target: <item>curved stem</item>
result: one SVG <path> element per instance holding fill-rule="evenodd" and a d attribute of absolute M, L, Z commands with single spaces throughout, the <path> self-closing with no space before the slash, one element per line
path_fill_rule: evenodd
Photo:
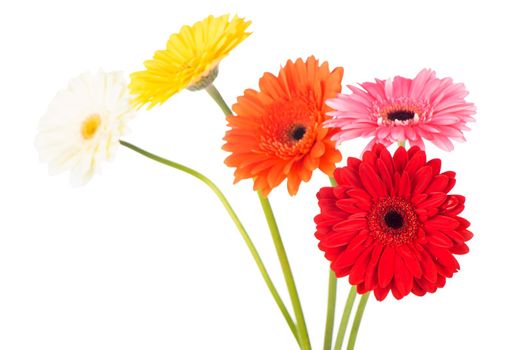
<path fill-rule="evenodd" d="M 334 350 L 341 350 L 343 343 L 348 323 L 349 319 L 352 309 L 356 296 L 356 286 L 352 286 L 349 293 L 345 306 L 340 323 L 335 343 Z"/>
<path fill-rule="evenodd" d="M 285 306 L 270 277 L 255 246 L 240 220 L 227 199 L 220 189 L 209 179 L 202 174 L 190 168 L 183 165 L 158 156 L 142 149 L 121 139 L 120 143 L 124 146 L 148 158 L 168 166 L 184 172 L 195 177 L 207 185 L 217 196 L 235 224 L 246 244 L 265 282 L 296 340 L 299 342 L 297 330 L 293 320 Z"/>
<path fill-rule="evenodd" d="M 275 247 L 278 255 L 289 293 L 296 318 L 298 338 L 298 342 L 302 350 L 310 350 L 311 348 L 310 343 L 302 310 L 297 291 L 292 273 L 275 219 L 268 199 L 263 196 L 258 192 L 259 197 L 267 222 L 269 226 Z M 226 116 L 232 115 L 233 113 L 217 89 L 214 84 L 210 84 L 206 89 L 208 93 L 218 105 Z"/>
<path fill-rule="evenodd" d="M 362 317 L 369 297 L 370 296 L 370 292 L 368 292 L 362 296 L 357 309 L 353 323 L 349 340 L 347 350 L 353 350 L 355 346 L 357 336 Z"/>
<path fill-rule="evenodd" d="M 297 324 L 297 329 L 302 350 L 310 350 L 311 348 L 303 312 L 297 290 L 292 272 L 281 237 L 269 200 L 258 191 L 258 196 L 264 212 L 272 237 L 277 253 L 289 293 L 296 318 Z"/>
<path fill-rule="evenodd" d="M 206 89 L 207 92 L 219 106 L 224 114 L 226 115 L 224 116 L 228 116 L 233 114 L 231 110 L 215 86 L 211 83 Z"/>
<path fill-rule="evenodd" d="M 327 312 L 325 329 L 324 338 L 324 350 L 330 350 L 332 345 L 333 330 L 334 326 L 335 310 L 336 303 L 337 283 L 337 279 L 335 273 L 329 268 L 330 271 L 329 276 L 328 293 Z"/>

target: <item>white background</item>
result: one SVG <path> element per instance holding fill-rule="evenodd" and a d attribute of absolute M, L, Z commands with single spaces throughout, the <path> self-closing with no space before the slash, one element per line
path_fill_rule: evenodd
<path fill-rule="evenodd" d="M 216 84 L 230 104 L 246 88 L 255 87 L 263 71 L 275 72 L 288 58 L 315 56 L 345 68 L 344 85 L 399 74 L 411 77 L 424 67 L 434 68 L 440 77 L 448 76 L 465 83 L 479 111 L 467 141 L 448 154 L 429 146 L 429 156 L 444 157 L 444 168 L 458 171 L 458 184 L 453 192 L 467 195 L 466 217 L 471 221 L 475 237 L 470 243 L 471 253 L 459 258 L 462 269 L 441 291 L 421 298 L 410 296 L 399 302 L 392 298 L 380 303 L 370 298 L 357 343 L 358 349 L 523 349 L 521 334 L 522 292 L 522 217 L 521 152 L 523 55 L 520 48 L 523 29 L 518 1 L 297 1 L 90 1 L 5 1 L 0 6 L 0 102 L 0 350 L 29 349 L 293 349 L 297 348 L 237 231 L 214 195 L 201 182 L 121 148 L 115 162 L 105 165 L 103 174 L 81 189 L 70 188 L 67 176 L 48 177 L 46 166 L 39 163 L 33 143 L 38 121 L 56 92 L 66 86 L 69 79 L 87 70 L 122 70 L 127 73 L 142 69 L 142 62 L 163 46 L 171 33 L 210 14 L 236 13 L 251 20 L 253 34 L 223 61 Z M 287 302 L 285 287 L 257 199 L 249 181 L 232 186 L 232 171 L 222 164 L 226 154 L 220 150 L 226 123 L 220 111 L 205 93 L 180 92 L 162 107 L 139 113 L 126 139 L 147 149 L 201 170 L 223 187 L 252 236 Z M 282 186 L 271 197 L 295 273 L 315 350 L 321 348 L 326 304 L 327 265 L 313 236 L 313 217 L 318 211 L 314 193 L 329 180 L 317 172 L 310 183 L 303 185 L 297 197 L 290 198 Z M 364 142 L 344 144 L 343 154 L 359 155 Z M 339 313 L 349 287 L 344 279 L 339 281 Z"/>

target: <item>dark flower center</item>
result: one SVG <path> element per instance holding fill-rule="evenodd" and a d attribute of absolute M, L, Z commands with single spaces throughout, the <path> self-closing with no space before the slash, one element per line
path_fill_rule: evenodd
<path fill-rule="evenodd" d="M 305 134 L 307 130 L 305 126 L 299 124 L 299 125 L 294 126 L 290 133 L 291 138 L 295 141 L 298 141 L 302 139 Z"/>
<path fill-rule="evenodd" d="M 393 210 L 391 210 L 385 214 L 384 220 L 386 224 L 389 228 L 395 229 L 399 229 L 403 226 L 404 222 L 403 216 L 399 213 Z"/>
<path fill-rule="evenodd" d="M 367 217 L 368 224 L 370 235 L 381 242 L 386 245 L 402 245 L 412 241 L 418 236 L 419 226 L 419 220 L 414 207 L 410 201 L 397 197 L 386 197 L 378 200 L 372 207 Z"/>
<path fill-rule="evenodd" d="M 404 121 L 409 120 L 414 118 L 415 114 L 415 113 L 411 111 L 400 110 L 398 111 L 392 112 L 388 114 L 387 118 L 389 119 L 387 120 L 396 121 L 394 120 Z"/>

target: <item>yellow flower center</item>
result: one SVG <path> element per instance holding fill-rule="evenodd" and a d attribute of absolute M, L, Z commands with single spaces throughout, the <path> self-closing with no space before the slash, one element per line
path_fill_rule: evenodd
<path fill-rule="evenodd" d="M 81 128 L 81 132 L 84 139 L 87 140 L 91 139 L 96 133 L 101 123 L 101 119 L 99 115 L 97 114 L 93 114 L 84 120 L 84 121 Z"/>

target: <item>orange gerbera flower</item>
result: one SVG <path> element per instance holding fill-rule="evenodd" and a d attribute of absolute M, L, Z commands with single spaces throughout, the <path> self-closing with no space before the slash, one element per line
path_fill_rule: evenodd
<path fill-rule="evenodd" d="M 342 67 L 330 71 L 327 61 L 320 65 L 318 60 L 312 56 L 304 62 L 301 58 L 294 62 L 290 61 L 281 69 L 277 77 L 270 73 L 265 73 L 259 82 L 260 92 L 250 89 L 246 90 L 233 107 L 235 114 L 227 117 L 229 129 L 226 133 L 223 149 L 232 153 L 225 161 L 226 166 L 235 167 L 235 183 L 243 179 L 254 178 L 254 190 L 260 190 L 265 196 L 287 178 L 288 193 L 295 196 L 302 181 L 306 182 L 310 180 L 313 170 L 318 168 L 328 175 L 332 175 L 335 168 L 335 163 L 341 161 L 341 156 L 330 136 L 338 130 L 331 130 L 323 127 L 323 122 L 329 118 L 325 113 L 330 110 L 325 104 L 325 100 L 336 96 L 341 91 Z"/>

